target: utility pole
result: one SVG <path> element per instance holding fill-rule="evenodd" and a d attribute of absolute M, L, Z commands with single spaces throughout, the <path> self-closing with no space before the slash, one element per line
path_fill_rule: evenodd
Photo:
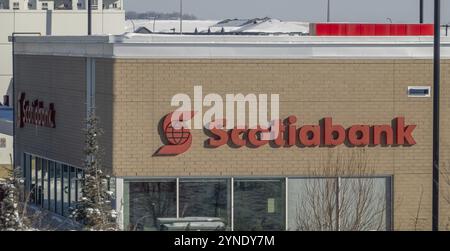
<path fill-rule="evenodd" d="M 330 20 L 330 0 L 327 0 L 327 21 L 329 24 Z"/>
<path fill-rule="evenodd" d="M 183 33 L 183 23 L 182 25 L 183 21 L 183 0 L 180 0 L 180 35 L 184 34 Z"/>
<path fill-rule="evenodd" d="M 424 4 L 423 0 L 420 0 L 420 20 L 419 20 L 422 25 L 423 22 Z"/>
<path fill-rule="evenodd" d="M 89 0 L 87 1 L 88 3 L 87 9 L 88 11 L 88 34 L 89 36 L 92 35 L 92 5 L 91 1 L 93 0 Z"/>
<path fill-rule="evenodd" d="M 440 134 L 439 136 L 440 124 L 440 0 L 434 0 L 434 44 L 433 67 L 433 74 L 434 78 L 433 83 L 433 149 L 432 188 L 432 231 L 439 231 L 439 176 L 440 172 L 439 165 L 439 153 L 440 147 L 439 142 Z"/>

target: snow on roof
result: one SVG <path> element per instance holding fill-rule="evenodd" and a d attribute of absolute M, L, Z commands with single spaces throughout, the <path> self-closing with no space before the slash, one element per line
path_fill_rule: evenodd
<path fill-rule="evenodd" d="M 140 27 L 144 27 L 153 32 L 160 33 L 179 33 L 180 29 L 180 20 L 163 20 L 139 19 L 134 20 L 127 20 L 125 26 L 126 32 L 131 32 L 135 31 Z M 196 28 L 200 33 L 200 31 L 207 30 L 210 26 L 214 25 L 219 21 L 215 20 L 183 20 L 183 32 L 190 33 L 194 33 Z"/>
<path fill-rule="evenodd" d="M 40 55 L 96 57 L 111 58 L 203 59 L 310 59 L 314 58 L 325 59 L 398 59 L 406 58 L 429 59 L 433 57 L 433 38 L 428 36 L 351 37 L 313 36 L 291 36 L 287 34 L 276 36 L 235 35 L 221 35 L 217 34 L 205 35 L 179 35 L 157 34 L 142 34 L 130 33 L 118 36 L 35 36 L 16 36 L 15 55 Z M 450 58 L 450 37 L 442 37 L 442 43 L 441 54 L 442 58 Z"/>
<path fill-rule="evenodd" d="M 309 23 L 299 22 L 287 22 L 266 17 L 264 18 L 242 19 L 228 19 L 220 21 L 208 20 L 183 20 L 183 33 L 220 33 L 224 32 L 231 33 L 238 33 L 243 34 L 247 33 L 270 34 L 278 34 L 282 33 L 286 34 L 293 33 L 301 33 L 305 34 L 309 32 Z M 180 29 L 180 20 L 126 20 L 126 32 L 133 32 L 143 28 L 144 28 L 155 33 L 179 33 Z"/>
<path fill-rule="evenodd" d="M 248 33 L 301 33 L 305 34 L 309 33 L 309 23 L 299 22 L 285 22 L 275 19 L 269 19 L 262 22 L 252 23 L 235 30 L 234 32 L 239 33 L 245 32 Z"/>

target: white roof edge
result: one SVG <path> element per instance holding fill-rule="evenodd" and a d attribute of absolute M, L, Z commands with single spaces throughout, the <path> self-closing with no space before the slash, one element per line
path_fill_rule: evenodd
<path fill-rule="evenodd" d="M 425 59 L 433 58 L 433 38 L 416 36 L 400 37 L 329 37 L 307 36 L 238 36 L 204 35 L 148 35 L 126 34 L 118 36 L 109 35 L 95 36 L 68 36 L 16 37 L 15 54 L 95 57 L 118 58 L 199 59 L 307 59 L 314 58 L 397 59 L 410 58 Z M 442 58 L 450 58 L 450 38 L 442 36 L 442 47 L 441 54 Z"/>

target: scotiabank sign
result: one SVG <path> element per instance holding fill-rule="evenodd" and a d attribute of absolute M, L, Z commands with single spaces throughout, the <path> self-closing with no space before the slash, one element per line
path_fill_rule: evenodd
<path fill-rule="evenodd" d="M 283 121 L 276 121 L 271 128 L 264 129 L 260 128 L 252 129 L 248 129 L 238 128 L 226 130 L 224 126 L 220 126 L 214 125 L 209 128 L 204 130 L 208 137 L 205 142 L 207 146 L 215 148 L 230 146 L 239 148 L 244 147 L 256 148 L 269 144 L 273 147 L 333 147 L 345 144 L 348 146 L 372 146 L 381 145 L 385 146 L 394 145 L 400 145 L 409 146 L 417 144 L 412 134 L 417 125 L 407 125 L 404 117 L 397 117 L 393 119 L 390 125 L 353 125 L 347 128 L 337 123 L 330 117 L 326 117 L 321 120 L 315 125 L 305 125 L 301 126 L 297 125 L 297 116 L 290 116 Z M 178 126 L 176 127 L 172 125 L 172 112 L 163 119 L 161 131 L 162 135 L 165 140 L 165 144 L 154 154 L 158 156 L 164 156 L 177 155 L 188 151 L 193 142 L 192 135 L 190 129 Z M 264 133 L 270 133 L 275 126 L 277 129 L 276 136 L 267 141 L 260 136 Z M 183 117 L 179 117 L 181 122 L 189 120 L 195 116 L 195 112 L 187 112 Z M 227 122 L 221 121 L 222 124 Z"/>
<path fill-rule="evenodd" d="M 45 127 L 54 128 L 56 127 L 55 118 L 56 110 L 55 112 L 54 103 L 50 103 L 47 108 L 42 100 L 36 99 L 32 101 L 26 99 L 26 93 L 21 93 L 18 103 L 18 117 L 19 127 L 23 128 L 27 124 Z"/>

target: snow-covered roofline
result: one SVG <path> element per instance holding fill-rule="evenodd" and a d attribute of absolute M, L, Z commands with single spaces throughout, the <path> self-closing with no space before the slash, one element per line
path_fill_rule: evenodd
<path fill-rule="evenodd" d="M 241 36 L 201 35 L 161 35 L 156 34 L 148 35 L 130 33 L 118 36 L 49 36 L 35 37 L 25 36 L 16 38 L 15 54 L 97 57 L 114 58 L 169 58 L 192 59 L 288 59 L 329 58 L 369 59 L 373 58 L 388 59 L 406 58 L 429 59 L 433 57 L 433 37 L 420 37 L 416 36 L 400 37 L 328 37 L 306 36 Z M 442 37 L 442 58 L 450 58 L 450 38 Z"/>

